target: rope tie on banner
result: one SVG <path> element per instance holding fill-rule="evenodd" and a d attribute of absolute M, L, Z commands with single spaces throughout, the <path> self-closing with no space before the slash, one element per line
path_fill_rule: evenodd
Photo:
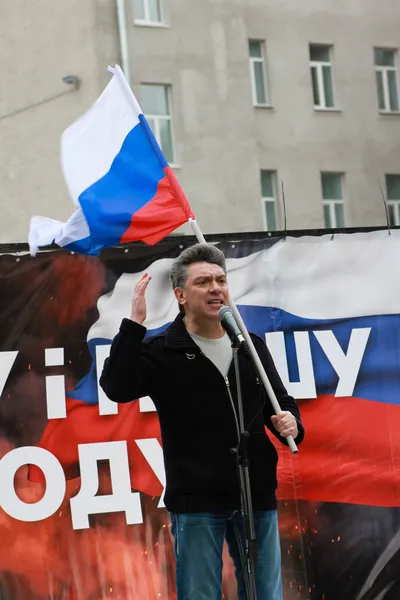
<path fill-rule="evenodd" d="M 286 205 L 286 201 L 284 187 L 283 180 L 281 180 L 282 200 L 283 205 L 284 221 L 284 236 L 283 241 L 286 241 L 287 235 L 287 218 Z"/>
<path fill-rule="evenodd" d="M 388 208 L 387 201 L 385 194 L 380 182 L 378 183 L 380 190 L 381 194 L 385 210 L 386 218 L 387 223 L 388 235 L 391 235 L 390 220 L 389 212 Z"/>

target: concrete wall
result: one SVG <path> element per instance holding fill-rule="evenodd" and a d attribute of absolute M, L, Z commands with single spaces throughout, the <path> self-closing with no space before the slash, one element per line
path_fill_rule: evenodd
<path fill-rule="evenodd" d="M 0 23 L 0 71 L 2 75 L 0 98 L 0 242 L 27 241 L 30 216 L 36 213 L 65 221 L 71 214 L 73 207 L 65 186 L 59 162 L 59 144 L 62 131 L 85 111 L 96 98 L 107 81 L 107 61 L 115 61 L 119 58 L 115 6 L 106 0 L 93 1 L 71 0 L 67 2 L 16 0 L 2 7 Z M 78 75 L 81 81 L 79 92 L 62 82 L 62 77 L 70 74 Z"/>
<path fill-rule="evenodd" d="M 281 1 L 279 15 L 271 8 L 267 17 L 268 9 L 255 6 L 247 11 L 245 18 L 249 37 L 264 37 L 267 41 L 271 87 L 274 107 L 273 114 L 266 114 L 265 110 L 255 109 L 255 119 L 259 133 L 259 154 L 261 166 L 277 168 L 285 184 L 288 208 L 288 224 L 290 228 L 319 226 L 323 225 L 319 171 L 345 172 L 346 224 L 357 226 L 383 224 L 384 210 L 378 183 L 384 184 L 384 173 L 400 173 L 400 115 L 380 115 L 378 109 L 373 56 L 373 46 L 400 47 L 400 31 L 396 24 L 400 18 L 400 4 L 386 0 L 382 3 L 362 0 L 349 2 L 337 0 L 321 2 L 314 0 L 304 0 L 300 3 Z M 334 45 L 334 70 L 335 88 L 339 112 L 319 112 L 314 110 L 308 62 L 308 43 L 328 43 Z"/>
<path fill-rule="evenodd" d="M 384 210 L 379 189 L 386 172 L 400 173 L 400 116 L 381 116 L 378 111 L 373 56 L 373 46 L 400 47 L 400 3 L 390 0 L 383 1 L 305 0 L 295 3 L 289 0 L 215 1 L 191 0 L 190 7 L 182 0 L 168 0 L 167 28 L 134 27 L 129 29 L 133 84 L 137 89 L 140 82 L 172 83 L 173 89 L 175 134 L 178 144 L 178 158 L 181 168 L 176 171 L 205 230 L 215 232 L 263 229 L 260 195 L 259 168 L 277 170 L 279 179 L 284 182 L 287 205 L 288 228 L 323 227 L 320 170 L 345 172 L 346 224 L 355 226 L 383 224 Z M 309 63 L 309 43 L 334 44 L 334 78 L 339 111 L 323 112 L 314 111 Z M 249 38 L 266 40 L 268 75 L 273 108 L 254 108 L 252 104 L 247 43 Z"/>
<path fill-rule="evenodd" d="M 323 227 L 320 170 L 345 172 L 346 224 L 355 226 L 384 224 L 384 213 L 378 182 L 384 183 L 384 173 L 400 173 L 400 115 L 379 115 L 373 61 L 373 46 L 400 47 L 400 3 L 396 0 L 301 0 L 165 0 L 166 27 L 135 26 L 131 2 L 126 0 L 131 83 L 140 99 L 140 82 L 172 84 L 173 122 L 178 167 L 176 173 L 205 232 L 251 231 L 263 229 L 259 173 L 261 168 L 277 170 L 279 179 L 284 181 L 287 206 L 288 228 Z M 26 241 L 30 214 L 40 214 L 64 220 L 74 210 L 61 175 L 58 152 L 61 132 L 90 106 L 108 80 L 106 64 L 120 61 L 115 0 L 71 0 L 67 3 L 17 0 L 3 8 L 0 26 L 0 68 L 3 76 L 0 94 L 0 241 Z M 310 42 L 334 44 L 334 78 L 339 111 L 317 112 L 313 107 L 308 48 Z M 252 106 L 247 39 L 265 39 L 272 108 L 256 108 Z M 82 79 L 80 91 L 70 91 L 60 78 L 71 73 Z M 65 92 L 69 92 L 40 106 L 3 118 L 8 114 Z"/>

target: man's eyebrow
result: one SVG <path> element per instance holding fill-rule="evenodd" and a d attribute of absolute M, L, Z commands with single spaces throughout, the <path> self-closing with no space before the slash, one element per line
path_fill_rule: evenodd
<path fill-rule="evenodd" d="M 199 275 L 201 276 L 197 276 L 194 280 L 194 282 L 204 279 L 207 280 L 214 278 L 214 276 L 210 275 Z M 219 279 L 223 278 L 226 279 L 226 275 L 224 274 L 220 274 L 215 276 L 215 279 Z"/>

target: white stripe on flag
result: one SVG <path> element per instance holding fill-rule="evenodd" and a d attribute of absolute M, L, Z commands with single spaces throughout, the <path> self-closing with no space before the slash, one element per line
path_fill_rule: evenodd
<path fill-rule="evenodd" d="M 61 140 L 61 161 L 64 174 L 71 197 L 76 204 L 81 193 L 100 179 L 108 172 L 127 135 L 139 122 L 138 116 L 133 109 L 132 102 L 122 87 L 117 75 L 113 75 L 112 79 L 96 102 L 90 108 L 87 112 L 83 115 L 63 133 Z"/>
<path fill-rule="evenodd" d="M 40 247 L 51 245 L 54 242 L 62 247 L 74 242 L 84 239 L 90 235 L 89 228 L 86 220 L 81 209 L 77 209 L 66 223 L 39 216 L 33 216 L 30 221 L 29 242 L 31 255 L 35 256 Z"/>
<path fill-rule="evenodd" d="M 227 260 L 229 289 L 237 305 L 274 307 L 304 318 L 319 319 L 351 318 L 355 316 L 368 316 L 386 314 L 398 314 L 400 305 L 400 269 L 399 264 L 400 232 L 393 230 L 391 236 L 385 231 L 362 234 L 338 235 L 331 242 L 331 235 L 320 237 L 288 238 L 275 244 L 269 249 L 241 258 Z M 142 273 L 123 274 L 117 282 L 113 291 L 98 300 L 99 318 L 89 332 L 88 339 L 96 337 L 111 339 L 116 335 L 123 317 L 129 317 L 133 290 Z M 147 292 L 148 318 L 145 324 L 149 329 L 157 329 L 173 319 L 177 313 L 177 304 L 168 278 L 173 259 L 162 259 L 150 265 L 148 271 L 153 276 Z"/>

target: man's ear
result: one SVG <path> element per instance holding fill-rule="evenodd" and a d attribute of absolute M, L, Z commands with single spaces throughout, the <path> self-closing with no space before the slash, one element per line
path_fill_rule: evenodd
<path fill-rule="evenodd" d="M 174 292 L 175 297 L 179 304 L 183 305 L 185 302 L 185 297 L 184 290 L 181 288 L 176 288 L 173 290 Z"/>

